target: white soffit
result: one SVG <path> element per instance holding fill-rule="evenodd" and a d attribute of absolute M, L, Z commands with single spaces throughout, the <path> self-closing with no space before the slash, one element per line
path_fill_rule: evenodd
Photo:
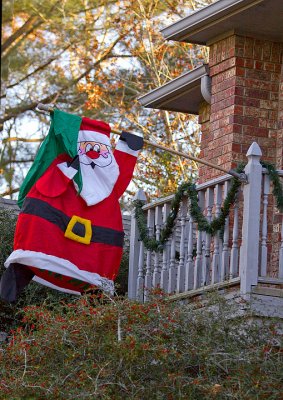
<path fill-rule="evenodd" d="M 230 32 L 238 34 L 246 35 L 272 41 L 283 42 L 283 0 L 218 0 L 218 1 L 200 10 L 161 30 L 165 39 L 205 45 L 211 43 L 216 39 Z"/>
<path fill-rule="evenodd" d="M 139 98 L 138 100 L 143 107 L 150 108 L 194 114 L 198 114 L 199 110 L 199 104 L 204 100 L 201 91 L 201 81 L 202 77 L 209 75 L 209 69 L 207 63 L 188 72 Z"/>

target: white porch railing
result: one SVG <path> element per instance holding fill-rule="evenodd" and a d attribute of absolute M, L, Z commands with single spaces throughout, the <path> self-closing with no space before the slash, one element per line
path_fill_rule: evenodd
<path fill-rule="evenodd" d="M 223 235 L 219 233 L 213 237 L 205 232 L 199 231 L 197 225 L 191 217 L 188 205 L 188 199 L 184 198 L 182 202 L 174 230 L 161 253 L 146 250 L 142 241 L 140 241 L 137 223 L 133 212 L 131 223 L 128 295 L 130 299 L 135 299 L 142 302 L 147 301 L 151 290 L 156 287 L 161 287 L 166 293 L 181 293 L 209 287 L 230 285 L 240 283 L 240 291 L 244 294 L 251 292 L 251 288 L 256 285 L 260 279 L 264 280 L 267 276 L 271 257 L 268 253 L 270 245 L 268 241 L 270 213 L 269 197 L 270 189 L 269 177 L 263 169 L 260 163 L 261 150 L 257 144 L 253 142 L 247 154 L 248 162 L 245 171 L 249 183 L 244 185 L 226 221 Z M 231 176 L 226 175 L 197 186 L 199 205 L 209 221 L 218 216 L 229 188 Z M 145 205 L 143 209 L 147 216 L 148 234 L 159 239 L 162 228 L 169 212 L 171 203 L 174 196 L 169 196 Z M 281 221 L 276 225 L 276 229 L 282 233 L 274 249 L 279 253 L 272 257 L 277 263 L 276 273 L 272 273 L 272 279 L 283 278 L 283 233 L 282 214 L 278 214 L 277 219 Z M 142 200 L 146 199 L 143 192 L 139 191 L 136 197 Z M 283 178 L 283 171 L 278 172 Z"/>

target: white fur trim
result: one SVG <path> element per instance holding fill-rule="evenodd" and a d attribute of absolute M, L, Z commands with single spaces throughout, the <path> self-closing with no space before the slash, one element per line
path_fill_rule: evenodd
<path fill-rule="evenodd" d="M 107 146 L 111 146 L 110 139 L 107 135 L 99 132 L 93 131 L 84 130 L 80 130 L 78 134 L 78 142 L 82 142 L 91 141 L 107 145 Z"/>
<path fill-rule="evenodd" d="M 23 250 L 20 249 L 13 251 L 4 264 L 7 269 L 11 263 L 18 263 L 33 267 L 50 271 L 74 278 L 90 284 L 95 285 L 99 287 L 105 291 L 114 294 L 114 285 L 113 281 L 103 277 L 96 273 L 92 273 L 84 270 L 80 270 L 76 265 L 65 259 L 39 252 L 28 250 Z"/>
<path fill-rule="evenodd" d="M 119 140 L 115 148 L 115 150 L 120 150 L 118 151 L 124 152 L 131 155 L 138 158 L 139 150 L 134 150 L 130 149 L 126 142 L 122 140 Z"/>

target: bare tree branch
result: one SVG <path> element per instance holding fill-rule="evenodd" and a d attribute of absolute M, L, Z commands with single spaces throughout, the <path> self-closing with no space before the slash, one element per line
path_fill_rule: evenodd
<path fill-rule="evenodd" d="M 9 37 L 1 47 L 2 59 L 2 63 L 7 58 L 11 51 L 14 51 L 25 38 L 35 30 L 43 23 L 45 18 L 39 14 L 37 15 L 33 15 L 23 24 L 21 28 L 20 28 Z M 61 1 L 59 0 L 53 5 L 52 5 L 47 14 L 47 16 L 51 15 L 53 11 Z"/>
<path fill-rule="evenodd" d="M 1 193 L 0 192 L 0 197 L 8 196 L 9 195 L 19 192 L 20 188 L 10 188 L 5 191 Z"/>
<path fill-rule="evenodd" d="M 34 158 L 30 159 L 20 160 L 15 159 L 9 160 L 6 161 L 1 163 L 1 166 L 2 168 L 10 164 L 20 164 L 29 163 L 34 161 Z"/>
<path fill-rule="evenodd" d="M 34 110 L 38 104 L 39 100 L 42 103 L 49 103 L 59 99 L 59 96 L 78 83 L 82 79 L 85 77 L 99 64 L 112 56 L 111 53 L 113 49 L 116 45 L 128 32 L 127 32 L 117 37 L 115 41 L 106 49 L 99 59 L 95 62 L 81 74 L 76 78 L 71 81 L 66 85 L 56 92 L 49 95 L 42 99 L 26 104 L 6 110 L 6 114 L 0 121 L 0 126 L 5 122 L 11 118 L 14 118 L 23 113 L 30 110 Z"/>
<path fill-rule="evenodd" d="M 41 65 L 33 71 L 14 83 L 9 85 L 6 89 L 9 89 L 16 86 L 32 76 L 40 71 L 44 69 L 54 61 L 60 57 L 67 49 L 71 47 L 72 44 L 68 44 L 61 52 L 54 56 L 49 59 L 48 61 Z M 2 94 L 1 98 L 4 97 Z"/>
<path fill-rule="evenodd" d="M 22 141 L 20 142 L 40 142 L 44 140 L 43 138 L 33 138 L 27 139 L 29 138 L 13 137 L 9 137 L 4 139 L 1 141 L 4 143 L 15 141 L 18 142 Z"/>
<path fill-rule="evenodd" d="M 26 32 L 22 35 L 20 36 L 18 41 L 15 42 L 13 46 L 9 46 L 9 47 L 4 55 L 2 55 L 2 62 L 6 62 L 6 60 L 10 55 L 11 52 L 16 50 L 17 46 L 18 48 L 22 42 L 23 41 L 24 41 L 26 37 L 39 27 L 43 22 L 43 20 L 39 19 L 38 18 L 38 22 L 30 28 L 30 30 Z"/>
<path fill-rule="evenodd" d="M 23 35 L 30 31 L 31 27 L 39 20 L 38 16 L 31 16 L 22 26 L 9 37 L 7 39 L 3 44 L 1 47 L 1 51 L 2 53 L 6 51 L 13 43 Z"/>

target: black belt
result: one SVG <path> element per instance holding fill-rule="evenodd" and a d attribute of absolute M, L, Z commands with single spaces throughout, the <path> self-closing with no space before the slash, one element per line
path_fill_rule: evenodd
<path fill-rule="evenodd" d="M 74 215 L 70 218 L 60 210 L 56 209 L 48 203 L 42 200 L 33 198 L 26 198 L 23 205 L 21 212 L 22 213 L 38 216 L 58 226 L 64 233 L 65 237 L 81 243 L 88 244 L 91 242 L 107 244 L 119 247 L 123 247 L 124 236 L 124 232 L 118 231 L 108 228 L 91 225 L 91 221 Z"/>

